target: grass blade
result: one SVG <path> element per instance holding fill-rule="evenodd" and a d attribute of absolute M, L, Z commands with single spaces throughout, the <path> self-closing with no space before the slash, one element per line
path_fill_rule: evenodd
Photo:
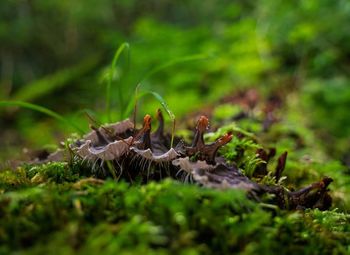
<path fill-rule="evenodd" d="M 61 115 L 51 110 L 41 106 L 21 101 L 0 101 L 0 107 L 7 107 L 16 106 L 25 108 L 38 112 L 42 113 L 56 119 L 57 120 L 71 127 L 81 134 L 85 132 L 72 122 L 65 118 Z"/>
<path fill-rule="evenodd" d="M 106 89 L 106 110 L 108 121 L 109 122 L 111 122 L 111 89 L 113 78 L 113 74 L 116 67 L 121 54 L 124 50 L 128 50 L 129 53 L 129 44 L 125 41 L 116 51 L 110 67 L 107 84 Z M 118 86 L 119 89 L 118 94 L 119 106 L 121 110 L 120 110 L 122 113 L 123 102 L 122 91 L 120 90 L 120 86 Z"/>
<path fill-rule="evenodd" d="M 172 127 L 171 138 L 171 143 L 170 148 L 174 147 L 173 146 L 173 144 L 175 132 L 176 121 L 174 113 L 171 111 L 168 105 L 161 95 L 155 92 L 151 91 L 148 92 L 148 93 L 154 96 L 160 103 L 164 109 L 167 113 L 173 123 Z"/>
<path fill-rule="evenodd" d="M 134 106 L 138 99 L 142 97 L 149 92 L 142 92 L 140 93 L 138 92 L 143 82 L 153 75 L 167 68 L 177 64 L 193 61 L 200 60 L 208 59 L 210 56 L 203 54 L 197 54 L 193 55 L 190 55 L 171 60 L 165 63 L 154 68 L 144 75 L 144 76 L 136 86 L 134 94 L 135 94 L 134 99 L 129 101 L 129 103 L 126 108 L 121 117 L 122 119 L 128 117 L 130 114 Z"/>
<path fill-rule="evenodd" d="M 25 102 L 33 101 L 38 98 L 49 94 L 58 89 L 68 85 L 71 81 L 85 74 L 95 68 L 98 63 L 100 59 L 100 55 L 95 55 L 88 58 L 77 65 L 72 67 L 57 71 L 56 73 L 47 76 L 38 80 L 36 80 L 26 85 L 20 89 L 12 96 L 12 100 L 19 101 L 27 101 Z"/>
<path fill-rule="evenodd" d="M 160 103 L 164 109 L 165 110 L 172 121 L 175 119 L 175 115 L 173 113 L 170 109 L 166 102 L 161 95 L 155 92 L 151 91 L 146 91 L 147 94 L 150 94 L 154 96 Z"/>
<path fill-rule="evenodd" d="M 147 91 L 139 92 L 140 87 L 144 81 L 153 75 L 167 68 L 177 64 L 193 61 L 200 60 L 208 59 L 210 56 L 203 54 L 194 54 L 196 55 L 191 55 L 171 60 L 163 64 L 156 67 L 148 72 L 141 80 L 137 85 L 135 89 L 134 95 L 135 95 L 133 99 L 129 101 L 125 111 L 122 112 L 121 118 L 125 118 L 125 117 L 129 116 L 134 107 L 134 123 L 136 118 L 136 106 L 138 99 L 150 94 L 158 100 L 164 109 L 167 113 L 173 123 L 172 129 L 171 142 L 171 147 L 173 146 L 174 134 L 175 132 L 176 120 L 175 116 L 168 106 L 166 102 L 161 95 L 153 91 Z"/>
<path fill-rule="evenodd" d="M 194 61 L 199 60 L 209 59 L 209 56 L 204 54 L 196 54 L 194 55 L 190 55 L 174 59 L 167 62 L 161 65 L 157 66 L 144 75 L 144 76 L 139 83 L 140 84 L 153 75 L 167 68 L 177 64 Z"/>

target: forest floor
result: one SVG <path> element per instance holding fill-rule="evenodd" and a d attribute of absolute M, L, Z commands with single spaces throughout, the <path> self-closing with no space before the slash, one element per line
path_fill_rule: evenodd
<path fill-rule="evenodd" d="M 300 101 L 292 92 L 286 96 L 278 91 L 267 97 L 252 88 L 225 97 L 219 102 L 179 120 L 176 134 L 189 144 L 193 136 L 196 120 L 205 115 L 210 121 L 210 128 L 204 137 L 206 143 L 214 141 L 224 134 L 232 134 L 232 140 L 220 148 L 218 154 L 229 165 L 233 166 L 251 181 L 260 185 L 279 187 L 286 192 L 300 191 L 311 184 L 317 187 L 312 196 L 324 196 L 312 202 L 308 196 L 297 198 L 305 201 L 293 206 L 290 199 L 282 205 L 275 202 L 273 194 L 266 194 L 258 199 L 252 197 L 237 187 L 211 188 L 194 181 L 177 180 L 170 175 L 166 178 L 128 178 L 126 173 L 117 179 L 114 174 L 102 174 L 89 164 L 74 157 L 69 160 L 42 163 L 46 156 L 36 162 L 24 163 L 14 169 L 0 171 L 0 254 L 191 254 L 230 254 L 238 252 L 245 254 L 350 254 L 350 178 L 348 170 L 339 162 L 327 156 L 327 152 L 308 125 L 304 115 L 295 111 Z M 332 178 L 332 182 L 322 187 L 324 178 Z M 261 154 L 275 151 L 268 159 Z M 282 170 L 280 157 L 286 152 Z M 259 171 L 265 172 L 262 177 Z M 276 171 L 280 171 L 277 179 Z"/>

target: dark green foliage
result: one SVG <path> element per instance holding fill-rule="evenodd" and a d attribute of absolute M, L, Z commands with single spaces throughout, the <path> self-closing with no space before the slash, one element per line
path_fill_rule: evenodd
<path fill-rule="evenodd" d="M 343 77 L 338 77 L 331 79 L 317 79 L 311 80 L 303 90 L 303 103 L 304 107 L 312 107 L 313 111 L 310 115 L 311 120 L 309 124 L 312 125 L 320 130 L 320 136 L 325 138 L 325 142 L 332 141 L 332 145 L 328 149 L 329 153 L 339 157 L 339 154 L 348 152 L 349 148 L 350 123 L 348 111 L 350 108 L 350 93 L 348 80 Z"/>

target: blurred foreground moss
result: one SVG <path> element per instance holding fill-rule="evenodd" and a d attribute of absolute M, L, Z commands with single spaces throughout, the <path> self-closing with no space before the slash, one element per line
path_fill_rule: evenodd
<path fill-rule="evenodd" d="M 122 182 L 117 183 L 110 179 L 103 181 L 86 176 L 83 166 L 71 166 L 61 163 L 54 163 L 41 166 L 26 166 L 15 171 L 6 171 L 1 173 L 0 217 L 0 254 L 7 254 L 14 252 L 18 254 L 135 254 L 143 253 L 150 254 L 229 254 L 240 251 L 244 254 L 279 254 L 282 250 L 286 255 L 301 252 L 305 254 L 345 254 L 350 251 L 350 217 L 336 210 L 324 212 L 316 210 L 289 213 L 276 210 L 269 211 L 263 209 L 263 205 L 254 202 L 246 198 L 245 194 L 237 190 L 221 191 L 203 188 L 193 185 L 186 185 L 170 180 L 144 185 L 132 185 Z"/>

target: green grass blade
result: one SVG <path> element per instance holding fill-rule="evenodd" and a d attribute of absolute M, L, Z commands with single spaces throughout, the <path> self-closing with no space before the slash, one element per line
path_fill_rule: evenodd
<path fill-rule="evenodd" d="M 56 119 L 57 120 L 71 127 L 81 134 L 85 132 L 82 130 L 76 125 L 72 122 L 65 118 L 61 115 L 51 110 L 41 106 L 21 101 L 0 101 L 0 107 L 7 107 L 16 106 L 25 108 L 38 112 L 42 113 Z"/>
<path fill-rule="evenodd" d="M 161 95 L 153 91 L 148 91 L 138 92 L 141 86 L 144 81 L 153 75 L 167 68 L 177 64 L 193 61 L 200 60 L 208 59 L 210 56 L 203 54 L 197 54 L 193 55 L 186 56 L 172 60 L 156 67 L 147 73 L 141 80 L 136 87 L 135 91 L 135 95 L 133 99 L 129 101 L 125 111 L 123 111 L 121 118 L 125 118 L 125 117 L 129 116 L 133 108 L 136 108 L 135 105 L 139 99 L 149 94 L 150 94 L 158 100 L 170 118 L 173 123 L 172 130 L 171 143 L 171 147 L 173 146 L 174 134 L 175 132 L 176 120 L 175 116 L 168 106 L 166 102 Z M 135 120 L 135 115 L 134 118 Z"/>
<path fill-rule="evenodd" d="M 41 79 L 32 82 L 24 86 L 15 93 L 11 98 L 12 100 L 19 101 L 27 101 L 25 102 L 33 101 L 38 98 L 49 94 L 58 89 L 68 85 L 71 81 L 77 78 L 90 71 L 97 66 L 100 59 L 100 55 L 95 55 L 86 59 L 77 65 L 72 67 L 57 71 L 56 73 L 47 76 Z"/>
<path fill-rule="evenodd" d="M 170 109 L 168 105 L 161 95 L 155 92 L 151 91 L 148 92 L 148 93 L 154 96 L 160 103 L 164 109 L 167 113 L 173 123 L 172 127 L 171 138 L 171 143 L 170 148 L 174 147 L 173 146 L 174 137 L 175 133 L 176 119 L 174 114 Z"/>
<path fill-rule="evenodd" d="M 209 58 L 209 56 L 204 54 L 197 54 L 193 55 L 190 55 L 174 59 L 171 60 L 161 65 L 157 66 L 144 75 L 144 76 L 139 83 L 140 84 L 153 75 L 169 67 L 182 63 L 200 60 L 204 60 Z"/>
<path fill-rule="evenodd" d="M 163 97 L 159 94 L 155 92 L 151 91 L 149 91 L 145 93 L 150 94 L 154 96 L 154 98 L 156 98 L 162 106 L 167 113 L 170 118 L 172 121 L 175 120 L 175 116 L 171 110 L 170 109 Z"/>
<path fill-rule="evenodd" d="M 133 118 L 134 128 L 136 128 L 136 124 L 137 112 L 138 98 L 139 94 L 139 90 L 140 86 L 138 84 L 135 89 L 134 100 L 134 107 Z"/>
<path fill-rule="evenodd" d="M 136 88 L 134 96 L 131 100 L 129 100 L 128 106 L 127 104 L 126 110 L 125 110 L 122 118 L 126 118 L 130 115 L 133 110 L 136 104 L 138 100 L 148 94 L 147 92 L 136 92 L 137 90 Z"/>
<path fill-rule="evenodd" d="M 143 82 L 153 75 L 167 68 L 178 64 L 192 61 L 203 60 L 210 58 L 210 56 L 203 54 L 197 54 L 193 55 L 190 55 L 171 60 L 165 63 L 154 68 L 145 75 L 144 76 L 137 85 L 135 90 L 135 94 L 139 90 Z M 133 100 L 130 100 L 127 106 L 125 111 L 123 111 L 121 118 L 125 118 L 130 115 L 131 112 L 137 100 L 138 99 L 142 97 L 149 92 L 142 92 L 138 94 L 140 95 L 135 95 Z"/>
<path fill-rule="evenodd" d="M 129 53 L 129 44 L 125 41 L 116 51 L 110 67 L 107 84 L 106 89 L 106 110 L 108 121 L 109 122 L 111 122 L 111 90 L 113 78 L 113 74 L 116 67 L 119 59 L 123 51 L 127 49 Z M 118 86 L 119 90 L 118 92 L 120 112 L 122 112 L 123 101 L 122 92 L 120 88 L 120 86 Z"/>

